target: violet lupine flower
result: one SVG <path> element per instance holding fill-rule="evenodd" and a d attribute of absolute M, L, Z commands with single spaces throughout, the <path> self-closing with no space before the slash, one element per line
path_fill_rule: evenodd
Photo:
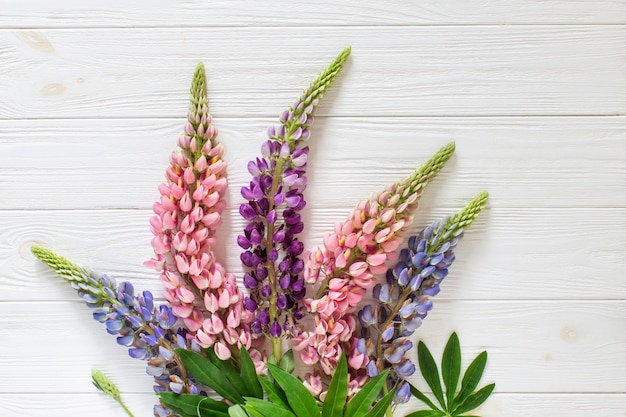
<path fill-rule="evenodd" d="M 384 369 L 391 369 L 388 384 L 392 386 L 400 383 L 415 372 L 416 366 L 408 357 L 407 352 L 412 351 L 413 344 L 409 339 L 433 307 L 432 298 L 439 293 L 441 283 L 448 274 L 448 269 L 455 260 L 454 249 L 463 235 L 463 231 L 471 224 L 483 208 L 488 198 L 488 193 L 481 193 L 462 210 L 451 217 L 434 223 L 422 230 L 420 234 L 409 238 L 408 247 L 401 250 L 398 263 L 387 271 L 386 282 L 375 286 L 373 291 L 374 297 L 378 302 L 378 306 L 366 305 L 358 313 L 361 334 L 362 338 L 356 343 L 363 348 L 359 351 L 370 358 L 366 368 L 369 377 L 373 377 Z M 406 395 L 403 389 L 397 389 L 396 402 L 405 402 Z"/>
<path fill-rule="evenodd" d="M 195 382 L 188 374 L 183 364 L 175 353 L 176 348 L 200 350 L 199 346 L 193 341 L 188 341 L 183 332 L 176 328 L 177 320 L 169 306 L 165 305 L 155 306 L 152 294 L 148 291 L 144 291 L 140 294 L 135 294 L 131 282 L 121 282 L 118 286 L 113 279 L 105 274 L 97 274 L 89 271 L 46 249 L 39 247 L 32 247 L 31 252 L 71 285 L 86 302 L 87 306 L 94 309 L 93 318 L 104 324 L 108 333 L 117 336 L 117 342 L 121 345 L 128 347 L 128 352 L 131 357 L 147 361 L 147 373 L 155 378 L 154 392 L 171 391 L 178 393 L 198 393 L 198 388 Z M 158 403 L 155 407 L 155 417 L 171 415 L 171 412 Z"/>
<path fill-rule="evenodd" d="M 156 214 L 151 220 L 152 231 L 156 237 L 151 241 L 157 257 L 146 264 L 161 271 L 161 280 L 165 287 L 164 296 L 172 306 L 174 314 L 182 320 L 189 332 L 187 336 L 194 339 L 203 347 L 213 347 L 220 359 L 228 359 L 231 355 L 231 346 L 251 348 L 251 339 L 246 322 L 247 315 L 243 307 L 243 298 L 236 284 L 234 275 L 226 272 L 224 268 L 216 259 L 212 248 L 216 242 L 214 234 L 221 221 L 221 214 L 225 207 L 224 193 L 227 187 L 226 164 L 222 158 L 223 147 L 216 139 L 217 133 L 209 113 L 204 65 L 198 64 L 192 83 L 188 121 L 178 143 L 180 149 L 173 152 L 170 159 L 171 165 L 166 172 L 167 183 L 160 186 L 161 199 L 153 207 Z"/>
<path fill-rule="evenodd" d="M 376 275 L 384 274 L 387 269 L 386 262 L 397 258 L 396 251 L 402 243 L 401 233 L 410 225 L 420 197 L 429 182 L 440 170 L 456 149 L 453 142 L 442 148 L 429 160 L 403 181 L 389 186 L 383 191 L 358 204 L 346 221 L 335 225 L 335 230 L 324 238 L 324 246 L 309 254 L 304 273 L 305 281 L 309 284 L 320 284 L 316 297 L 306 299 L 305 304 L 315 320 L 313 331 L 304 332 L 292 338 L 294 350 L 300 351 L 301 358 L 306 365 L 320 365 L 325 374 L 332 374 L 343 351 L 347 351 L 349 365 L 353 370 L 364 369 L 369 361 L 368 356 L 351 347 L 355 345 L 353 338 L 357 320 L 355 312 L 365 293 L 376 285 Z M 352 377 L 358 377 L 354 372 Z"/>
<path fill-rule="evenodd" d="M 246 202 L 240 206 L 240 214 L 248 222 L 242 235 L 238 236 L 237 242 L 244 251 L 241 255 L 241 260 L 246 270 L 243 281 L 250 294 L 244 301 L 244 306 L 254 317 L 250 327 L 256 336 L 267 335 L 272 336 L 275 356 L 280 358 L 280 337 L 297 332 L 297 323 L 303 314 L 300 310 L 300 301 L 304 298 L 306 290 L 302 276 L 305 262 L 301 259 L 303 244 L 298 238 L 304 227 L 299 213 L 306 205 L 303 193 L 307 185 L 306 166 L 309 149 L 307 145 L 314 111 L 323 95 L 342 68 L 350 53 L 350 48 L 346 48 L 289 109 L 282 114 L 279 126 L 269 126 L 268 133 L 269 139 L 261 147 L 262 157 L 249 162 L 248 169 L 253 178 L 248 186 L 242 187 L 241 193 Z"/>

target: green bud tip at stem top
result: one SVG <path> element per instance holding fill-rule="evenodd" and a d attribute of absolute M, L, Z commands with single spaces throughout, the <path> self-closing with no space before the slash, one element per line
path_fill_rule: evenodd
<path fill-rule="evenodd" d="M 106 375 L 100 371 L 96 369 L 92 369 L 92 382 L 95 387 L 113 399 L 120 404 L 125 411 L 130 417 L 134 417 L 133 415 L 123 402 L 121 399 L 119 390 L 115 384 L 111 381 L 110 381 Z"/>
<path fill-rule="evenodd" d="M 89 274 L 87 270 L 74 264 L 65 258 L 56 254 L 50 250 L 37 246 L 32 246 L 31 251 L 37 258 L 47 265 L 63 278 L 69 281 L 84 281 Z"/>

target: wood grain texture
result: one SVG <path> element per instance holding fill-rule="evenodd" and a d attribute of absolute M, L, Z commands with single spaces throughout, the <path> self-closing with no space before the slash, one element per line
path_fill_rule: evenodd
<path fill-rule="evenodd" d="M 17 28 L 50 27 L 163 27 L 218 26 L 314 26 L 481 24 L 607 24 L 626 23 L 626 3 L 622 0 L 510 0 L 500 1 L 478 0 L 448 0 L 444 2 L 433 0 L 410 1 L 396 0 L 369 0 L 336 2 L 327 0 L 311 2 L 298 0 L 286 2 L 273 0 L 260 2 L 221 0 L 204 1 L 200 0 L 170 1 L 139 0 L 131 3 L 120 0 L 111 0 L 104 3 L 85 3 L 78 0 L 57 0 L 52 3 L 27 0 L 1 0 L 0 27 Z"/>
<path fill-rule="evenodd" d="M 445 342 L 453 329 L 457 329 L 463 348 L 465 366 L 482 350 L 487 349 L 489 353 L 488 367 L 484 376 L 484 383 L 497 381 L 499 393 L 561 393 L 565 392 L 596 393 L 619 392 L 626 382 L 623 370 L 626 365 L 626 324 L 623 319 L 626 309 L 626 301 L 599 302 L 555 301 L 538 302 L 518 301 L 459 301 L 439 301 L 414 338 L 424 340 L 435 355 L 440 357 Z M 102 325 L 93 320 L 89 311 L 81 302 L 54 302 L 37 303 L 0 302 L 0 325 L 4 332 L 0 346 L 0 365 L 5 373 L 13 378 L 0 378 L 0 393 L 42 392 L 47 393 L 67 392 L 88 393 L 93 389 L 88 383 L 90 367 L 96 366 L 117 382 L 122 392 L 149 392 L 151 385 L 150 377 L 144 375 L 143 362 L 126 356 L 124 347 L 116 345 L 114 337 L 107 334 Z M 39 345 L 41 340 L 54 347 L 54 358 Z M 422 383 L 415 375 L 410 379 L 420 387 Z M 22 362 L 24 357 L 29 357 L 28 366 Z M 594 320 L 586 319 L 592 313 Z M 411 353 L 416 361 L 416 352 Z"/>
<path fill-rule="evenodd" d="M 449 140 L 456 140 L 457 153 L 424 196 L 422 208 L 463 206 L 470 197 L 487 188 L 491 195 L 490 207 L 626 207 L 626 194 L 612 191 L 626 186 L 626 117 L 509 118 L 344 118 L 320 117 L 315 121 L 312 133 L 308 196 L 315 196 L 310 206 L 316 208 L 346 209 L 386 184 L 395 182 L 409 174 Z M 164 167 L 185 119 L 95 120 L 0 121 L 0 187 L 4 192 L 0 197 L 1 209 L 31 209 L 150 208 L 157 197 L 156 185 L 163 180 Z M 230 204 L 235 208 L 242 201 L 238 191 L 250 178 L 245 165 L 258 154 L 265 129 L 276 119 L 216 119 L 215 124 L 220 130 L 220 140 L 226 148 L 225 158 L 229 164 Z"/>
<path fill-rule="evenodd" d="M 0 118 L 92 118 L 177 117 L 186 106 L 188 83 L 196 63 L 202 60 L 206 63 L 210 97 L 215 116 L 241 117 L 260 116 L 275 117 L 347 45 L 353 45 L 353 55 L 337 83 L 320 107 L 318 115 L 363 116 L 599 115 L 624 114 L 626 99 L 626 73 L 623 69 L 623 51 L 626 44 L 626 31 L 623 26 L 540 26 L 382 27 L 339 27 L 325 32 L 314 27 L 153 29 L 49 30 L 0 30 L 0 50 L 4 59 L 0 71 Z"/>
<path fill-rule="evenodd" d="M 520 210 L 492 209 L 485 210 L 468 231 L 457 252 L 457 260 L 439 298 L 447 299 L 494 300 L 508 299 L 539 300 L 561 299 L 578 300 L 626 300 L 626 283 L 623 278 L 626 271 L 625 209 L 570 209 Z M 0 265 L 5 272 L 0 277 L 0 300 L 75 300 L 75 293 L 30 255 L 29 249 L 32 244 L 42 245 L 56 251 L 76 263 L 112 274 L 119 280 L 132 280 L 138 287 L 160 293 L 161 289 L 157 274 L 141 264 L 153 255 L 149 244 L 151 237 L 148 226 L 149 211 L 94 210 L 86 211 L 28 211 L 2 212 L 0 223 Z M 229 270 L 241 277 L 240 251 L 233 241 L 244 225 L 231 210 L 217 236 L 225 244 L 216 250 L 218 257 Z M 332 229 L 334 222 L 344 220 L 347 210 L 311 209 L 307 214 L 309 229 L 303 235 L 303 241 L 309 249 L 321 244 L 323 235 Z M 433 219 L 453 211 L 441 208 L 419 214 L 409 233 L 415 233 Z"/>
<path fill-rule="evenodd" d="M 490 353 L 484 383 L 497 382 L 496 393 L 476 414 L 486 417 L 626 417 L 626 100 L 626 0 L 391 0 L 333 1 L 153 0 L 90 2 L 75 0 L 0 0 L 0 370 L 0 417 L 123 416 L 123 411 L 89 384 L 90 369 L 97 366 L 113 378 L 137 417 L 151 415 L 155 398 L 143 362 L 131 359 L 91 316 L 74 291 L 28 252 L 32 244 L 44 245 L 74 261 L 134 283 L 136 288 L 161 292 L 157 274 L 141 264 L 151 256 L 148 220 L 169 155 L 184 122 L 190 78 L 197 61 L 206 63 L 210 103 L 226 152 L 231 187 L 217 254 L 230 271 L 242 276 L 235 238 L 244 225 L 238 217 L 239 187 L 247 182 L 246 162 L 256 156 L 266 128 L 345 45 L 353 45 L 352 57 L 320 106 L 311 143 L 304 243 L 311 249 L 364 196 L 406 175 L 447 141 L 457 141 L 456 154 L 423 196 L 411 233 L 435 218 L 457 210 L 479 191 L 489 190 L 490 202 L 457 249 L 457 259 L 415 341 L 423 338 L 438 357 L 451 330 L 460 334 L 465 364 L 483 348 Z M 395 410 L 398 417 L 420 407 L 411 402 Z M 416 374 L 412 381 L 425 389 Z"/>

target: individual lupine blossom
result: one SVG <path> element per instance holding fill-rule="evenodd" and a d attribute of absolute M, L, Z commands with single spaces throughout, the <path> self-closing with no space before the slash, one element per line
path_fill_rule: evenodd
<path fill-rule="evenodd" d="M 320 285 L 316 297 L 306 299 L 305 304 L 314 317 L 314 330 L 302 333 L 292 338 L 293 348 L 299 352 L 304 363 L 310 366 L 318 364 L 326 375 L 332 374 L 343 351 L 347 350 L 348 361 L 351 369 L 362 369 L 369 361 L 367 356 L 359 353 L 353 340 L 353 335 L 356 325 L 356 308 L 367 291 L 376 285 L 376 275 L 384 274 L 387 269 L 386 262 L 397 258 L 396 251 L 402 243 L 401 233 L 411 224 L 420 197 L 430 180 L 434 178 L 456 149 L 454 143 L 449 143 L 405 180 L 388 186 L 381 193 L 375 193 L 367 200 L 360 202 L 345 222 L 336 224 L 334 231 L 324 238 L 324 245 L 309 254 L 304 273 L 305 283 Z"/>
<path fill-rule="evenodd" d="M 108 275 L 91 272 L 46 249 L 39 247 L 31 247 L 33 254 L 71 284 L 78 294 L 93 311 L 93 318 L 104 324 L 108 333 L 117 336 L 117 343 L 127 347 L 130 357 L 147 361 L 147 373 L 155 379 L 154 392 L 171 391 L 178 393 L 198 393 L 198 389 L 175 352 L 176 347 L 200 351 L 200 347 L 193 341 L 189 341 L 184 335 L 184 330 L 177 330 L 177 320 L 169 306 L 165 305 L 155 306 L 151 292 L 145 290 L 140 294 L 135 294 L 132 284 L 128 282 L 117 283 Z M 159 417 L 171 415 L 171 411 L 158 404 L 154 408 L 155 416 Z"/>
<path fill-rule="evenodd" d="M 227 187 L 226 164 L 222 158 L 224 148 L 216 139 L 217 133 L 209 113 L 204 65 L 198 64 L 192 85 L 188 121 L 178 143 L 180 149 L 173 152 L 170 158 L 171 165 L 166 171 L 167 182 L 158 187 L 162 198 L 152 206 L 156 215 L 151 220 L 151 229 L 155 236 L 152 242 L 156 258 L 146 263 L 161 272 L 161 280 L 165 288 L 164 297 L 172 306 L 174 314 L 181 319 L 188 330 L 188 337 L 194 337 L 201 347 L 213 347 L 220 359 L 229 359 L 232 346 L 251 348 L 251 338 L 245 321 L 246 317 L 242 302 L 243 298 L 236 284 L 234 275 L 226 272 L 224 268 L 216 259 L 212 248 L 216 244 L 215 232 L 221 221 L 221 214 L 226 206 L 224 194 Z"/>
<path fill-rule="evenodd" d="M 254 317 L 250 327 L 255 336 L 268 335 L 272 338 L 275 357 L 280 358 L 280 338 L 297 332 L 297 321 L 303 317 L 299 302 L 304 298 L 306 290 L 303 277 L 304 263 L 300 256 L 303 252 L 303 243 L 296 237 L 304 228 L 300 213 L 306 204 L 303 194 L 307 184 L 306 167 L 309 149 L 307 145 L 314 112 L 320 100 L 342 68 L 350 53 L 350 48 L 346 48 L 324 72 L 318 77 L 292 106 L 281 115 L 279 125 L 269 127 L 267 132 L 269 139 L 261 145 L 261 157 L 249 162 L 248 171 L 253 177 L 249 185 L 242 187 L 241 193 L 246 202 L 240 206 L 240 214 L 248 222 L 242 235 L 238 236 L 238 244 L 244 251 L 240 256 L 245 269 L 243 282 L 250 294 L 244 301 L 244 306 Z"/>
<path fill-rule="evenodd" d="M 356 344 L 358 353 L 370 359 L 366 367 L 368 376 L 372 377 L 385 369 L 391 369 L 388 382 L 390 387 L 399 384 L 396 396 L 396 402 L 407 402 L 410 396 L 409 385 L 404 380 L 415 372 L 416 366 L 406 354 L 414 348 L 410 338 L 433 307 L 432 298 L 439 293 L 441 283 L 448 274 L 449 268 L 455 260 L 454 250 L 464 231 L 474 220 L 483 208 L 488 198 L 488 193 L 481 193 L 476 197 L 462 210 L 451 217 L 435 222 L 408 240 L 408 247 L 401 250 L 399 260 L 395 266 L 387 270 L 386 283 L 378 284 L 373 289 L 374 299 L 378 301 L 378 305 L 365 305 L 358 313 L 361 337 Z"/>

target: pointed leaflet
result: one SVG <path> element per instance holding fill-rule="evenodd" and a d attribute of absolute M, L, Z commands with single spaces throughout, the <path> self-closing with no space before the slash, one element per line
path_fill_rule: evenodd
<path fill-rule="evenodd" d="M 172 392 L 161 392 L 159 395 L 161 402 L 170 409 L 184 417 L 228 417 L 228 404 L 221 401 L 217 401 L 204 396 L 189 394 L 176 394 Z"/>
<path fill-rule="evenodd" d="M 348 378 L 347 361 L 344 353 L 341 357 L 330 383 L 322 408 L 322 415 L 325 417 L 342 417 L 348 393 Z"/>
<path fill-rule="evenodd" d="M 263 398 L 263 390 L 258 377 L 256 373 L 256 369 L 252 360 L 247 350 L 242 346 L 240 350 L 240 354 L 241 366 L 240 375 L 247 387 L 247 396 L 250 396 L 258 398 Z"/>
<path fill-rule="evenodd" d="M 454 401 L 457 404 L 461 404 L 473 391 L 477 386 L 481 378 L 485 368 L 487 359 L 487 352 L 483 351 L 474 359 L 467 369 L 463 378 L 460 392 Z"/>
<path fill-rule="evenodd" d="M 243 397 L 251 394 L 248 389 L 249 385 L 244 381 L 234 365 L 230 360 L 221 360 L 216 354 L 213 348 L 208 348 L 204 350 L 212 364 L 216 366 L 231 383 L 238 393 Z"/>
<path fill-rule="evenodd" d="M 279 365 L 279 367 L 289 373 L 293 372 L 295 368 L 294 354 L 292 349 L 290 349 L 282 356 Z"/>
<path fill-rule="evenodd" d="M 255 398 L 246 398 L 246 403 L 243 407 L 243 409 L 256 411 L 266 417 L 297 417 L 290 410 L 278 405 L 271 402 Z"/>
<path fill-rule="evenodd" d="M 446 415 L 445 412 L 436 410 L 423 410 L 415 412 L 414 412 L 404 417 L 443 417 Z"/>
<path fill-rule="evenodd" d="M 350 401 L 345 408 L 344 417 L 360 417 L 367 413 L 371 404 L 373 403 L 378 396 L 383 386 L 386 382 L 388 371 L 383 372 L 366 383 L 356 395 Z"/>
<path fill-rule="evenodd" d="M 410 390 L 413 396 L 427 405 L 433 410 L 439 410 L 439 409 L 433 402 L 414 386 L 410 383 Z"/>
<path fill-rule="evenodd" d="M 221 396 L 235 404 L 240 404 L 244 402 L 243 397 L 221 371 L 212 363 L 197 353 L 189 350 L 178 348 L 176 351 L 186 367 L 196 380 L 198 382 L 211 388 Z"/>
<path fill-rule="evenodd" d="M 470 411 L 478 407 L 486 401 L 493 391 L 495 387 L 495 384 L 489 384 L 478 391 L 468 396 L 462 404 L 461 404 L 454 410 L 455 414 L 461 414 L 465 412 Z"/>
<path fill-rule="evenodd" d="M 237 403 L 237 405 L 230 406 L 228 409 L 228 413 L 230 417 L 248 417 L 248 415 L 241 405 Z"/>
<path fill-rule="evenodd" d="M 259 379 L 259 381 L 263 387 L 263 388 L 267 394 L 268 399 L 272 402 L 280 405 L 286 407 L 284 408 L 289 408 L 287 398 L 284 391 L 278 386 L 273 382 L 268 381 L 270 380 L 264 379 Z"/>
<path fill-rule="evenodd" d="M 387 393 L 384 397 L 379 400 L 376 404 L 364 417 L 382 417 L 386 412 L 389 408 L 394 398 L 395 392 L 396 392 L 395 387 L 393 390 Z"/>
<path fill-rule="evenodd" d="M 457 335 L 454 331 L 450 337 L 444 350 L 442 358 L 442 376 L 446 389 L 446 397 L 449 410 L 454 408 L 454 398 L 461 370 L 461 352 L 459 340 Z"/>
<path fill-rule="evenodd" d="M 424 343 L 421 340 L 418 345 L 418 358 L 420 370 L 424 378 L 444 410 L 447 410 L 444 398 L 437 367 L 432 355 Z"/>
<path fill-rule="evenodd" d="M 297 417 L 319 417 L 319 410 L 316 401 L 307 388 L 302 383 L 299 379 L 281 369 L 277 365 L 267 364 L 267 367 L 278 384 L 285 392 L 289 405 L 295 413 Z"/>

